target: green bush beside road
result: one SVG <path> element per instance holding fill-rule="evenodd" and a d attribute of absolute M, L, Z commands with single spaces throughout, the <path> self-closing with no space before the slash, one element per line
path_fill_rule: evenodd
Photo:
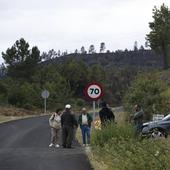
<path fill-rule="evenodd" d="M 137 170 L 157 170 L 170 169 L 170 140 L 153 140 L 149 139 L 145 140 L 141 140 L 134 137 L 133 128 L 129 124 L 123 125 L 118 125 L 112 124 L 101 130 L 94 130 L 92 137 L 92 149 L 91 156 L 92 164 L 96 167 L 101 167 L 97 169 L 108 170 Z"/>
<path fill-rule="evenodd" d="M 117 124 L 112 124 L 108 126 L 101 130 L 94 130 L 92 134 L 92 148 L 89 156 L 93 165 L 96 170 L 161 170 L 170 170 L 170 139 L 163 139 L 159 140 L 149 139 L 142 139 L 135 137 L 134 133 L 134 129 L 132 125 L 126 122 L 125 120 L 129 120 L 129 115 L 133 113 L 133 108 L 135 104 L 140 104 L 146 114 L 145 118 L 151 120 L 153 114 L 166 114 L 170 109 L 170 94 L 169 71 L 166 72 L 155 72 L 144 74 L 139 74 L 136 78 L 132 83 L 124 98 L 124 107 L 127 113 L 119 113 L 116 117 Z"/>
<path fill-rule="evenodd" d="M 167 75 L 168 71 L 167 73 L 153 72 L 155 73 L 140 74 L 140 75 L 136 77 L 135 81 L 132 82 L 131 86 L 127 92 L 124 98 L 124 105 L 126 110 L 129 114 L 132 113 L 134 105 L 138 104 L 142 106 L 143 109 L 146 114 L 146 119 L 151 119 L 153 114 L 166 114 L 170 109 L 170 87 L 168 83 L 169 82 L 162 79 L 161 80 L 161 75 Z"/>

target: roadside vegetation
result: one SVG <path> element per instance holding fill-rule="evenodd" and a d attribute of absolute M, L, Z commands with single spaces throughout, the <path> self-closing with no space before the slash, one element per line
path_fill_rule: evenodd
<path fill-rule="evenodd" d="M 39 110 L 33 111 L 21 108 L 17 108 L 12 106 L 0 106 L 0 123 L 12 120 L 20 119 L 28 117 L 32 117 L 38 115 L 42 115 L 42 112 Z"/>
<path fill-rule="evenodd" d="M 168 70 L 164 72 L 163 71 L 159 72 L 155 72 L 144 74 L 139 74 L 136 78 L 131 84 L 131 86 L 127 92 L 124 98 L 124 105 L 127 112 L 127 118 L 131 114 L 133 109 L 134 105 L 138 104 L 141 105 L 145 113 L 145 120 L 149 120 L 152 118 L 153 114 L 163 114 L 165 115 L 169 110 L 170 112 L 170 86 L 168 78 L 169 77 L 170 69 L 168 72 Z"/>
<path fill-rule="evenodd" d="M 133 127 L 128 124 L 121 125 L 117 124 L 112 124 L 101 130 L 94 130 L 92 137 L 92 144 L 91 151 L 89 154 L 90 159 L 95 170 L 101 170 L 139 170 L 152 170 L 150 169 L 159 170 L 166 170 L 170 169 L 170 140 L 153 140 L 149 139 L 141 140 L 134 137 Z"/>
<path fill-rule="evenodd" d="M 8 116 L 0 115 L 0 123 L 2 123 L 15 120 L 27 118 L 32 117 L 36 116 L 35 115 L 31 115 L 19 116 Z"/>
<path fill-rule="evenodd" d="M 157 140 L 153 139 L 142 139 L 134 136 L 134 128 L 129 122 L 131 113 L 133 116 L 133 106 L 136 104 L 140 104 L 144 111 L 146 116 L 144 121 L 152 120 L 153 114 L 166 114 L 170 109 L 170 85 L 169 76 L 170 70 L 164 71 L 159 71 L 142 74 L 139 74 L 132 83 L 124 98 L 124 104 L 125 112 L 119 113 L 115 113 L 116 123 L 108 125 L 107 127 L 100 129 L 93 130 L 92 135 L 92 145 L 91 150 L 88 154 L 93 166 L 97 170 L 137 170 L 152 170 L 150 169 L 159 170 L 166 170 L 170 169 L 170 138 L 166 139 Z"/>
<path fill-rule="evenodd" d="M 144 121 L 152 120 L 153 114 L 166 114 L 170 109 L 170 85 L 169 76 L 170 70 L 165 71 L 159 71 L 142 74 L 139 74 L 132 83 L 124 98 L 124 104 L 125 112 L 115 113 L 116 123 L 109 125 L 105 128 L 93 130 L 92 135 L 92 145 L 91 150 L 88 154 L 93 166 L 97 170 L 137 170 L 152 170 L 150 169 L 159 170 L 166 170 L 170 169 L 170 138 L 166 139 L 157 140 L 151 139 L 142 139 L 135 137 L 134 132 L 133 126 L 129 123 L 130 115 L 133 114 L 133 106 L 136 104 L 140 104 L 144 111 L 146 116 Z"/>

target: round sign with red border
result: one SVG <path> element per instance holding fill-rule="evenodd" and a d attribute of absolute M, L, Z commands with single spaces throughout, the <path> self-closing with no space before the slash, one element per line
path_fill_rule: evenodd
<path fill-rule="evenodd" d="M 103 96 L 103 89 L 101 84 L 95 82 L 91 82 L 93 83 L 90 83 L 85 87 L 84 94 L 88 99 L 95 101 L 99 99 Z"/>

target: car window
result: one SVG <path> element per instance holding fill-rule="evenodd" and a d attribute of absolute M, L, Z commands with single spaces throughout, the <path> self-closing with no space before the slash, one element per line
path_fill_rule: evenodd
<path fill-rule="evenodd" d="M 168 115 L 161 120 L 164 120 L 169 121 L 170 119 L 170 115 Z"/>
<path fill-rule="evenodd" d="M 170 121 L 170 117 L 166 119 L 166 121 Z"/>

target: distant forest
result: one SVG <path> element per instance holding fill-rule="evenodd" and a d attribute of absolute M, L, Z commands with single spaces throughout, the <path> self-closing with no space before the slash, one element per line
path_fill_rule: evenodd
<path fill-rule="evenodd" d="M 48 105 L 49 109 L 53 109 L 69 102 L 73 105 L 80 107 L 89 102 L 83 97 L 83 90 L 87 83 L 94 81 L 101 83 L 104 88 L 104 95 L 102 99 L 114 106 L 122 105 L 125 94 L 131 87 L 134 80 L 136 80 L 138 74 L 162 69 L 167 70 L 170 66 L 170 10 L 164 3 L 160 8 L 154 7 L 153 11 L 153 21 L 149 23 L 150 32 L 146 36 L 146 42 L 145 46 L 150 48 L 153 50 L 146 49 L 142 46 L 138 47 L 137 41 L 135 41 L 133 50 L 120 50 L 114 51 L 106 50 L 106 45 L 102 41 L 97 52 L 94 45 L 90 45 L 87 51 L 83 45 L 80 50 L 76 49 L 73 53 L 50 50 L 41 54 L 37 46 L 30 48 L 29 43 L 22 38 L 16 41 L 12 47 L 7 49 L 6 52 L 2 52 L 2 57 L 5 63 L 0 66 L 0 105 L 7 104 L 30 109 L 33 108 L 41 108 L 43 105 L 43 101 L 40 94 L 41 94 L 42 90 L 46 89 L 50 91 L 50 97 L 48 100 Z"/>
<path fill-rule="evenodd" d="M 75 51 L 76 53 L 59 55 L 58 53 L 53 50 L 50 51 L 41 55 L 37 47 L 33 47 L 30 51 L 29 44 L 23 39 L 21 39 L 15 43 L 13 47 L 8 49 L 6 53 L 2 53 L 5 61 L 9 63 L 8 65 L 1 64 L 0 73 L 1 77 L 0 84 L 1 91 L 0 92 L 0 104 L 8 104 L 29 109 L 43 107 L 43 101 L 40 94 L 41 94 L 42 90 L 46 89 L 50 91 L 50 97 L 48 100 L 48 109 L 52 109 L 58 107 L 63 106 L 63 103 L 71 103 L 77 107 L 80 107 L 88 103 L 83 94 L 83 90 L 88 82 L 95 81 L 101 83 L 104 88 L 104 95 L 102 99 L 114 106 L 122 105 L 122 100 L 127 90 L 138 73 L 161 69 L 163 65 L 162 57 L 151 50 L 147 50 L 143 48 L 136 48 L 132 51 L 125 50 L 125 51 L 118 50 L 114 52 L 106 51 L 106 52 L 101 49 L 97 54 L 91 46 L 93 50 L 88 52 L 88 53 L 81 50 L 81 52 Z"/>
<path fill-rule="evenodd" d="M 87 65 L 90 66 L 97 64 L 99 64 L 104 67 L 107 68 L 114 66 L 118 68 L 124 68 L 129 66 L 136 67 L 143 69 L 145 68 L 148 69 L 162 68 L 163 67 L 163 63 L 162 56 L 159 55 L 154 52 L 155 51 L 150 50 L 140 49 L 141 50 L 136 50 L 132 51 L 124 50 L 126 51 L 119 50 L 115 52 L 98 53 L 88 54 L 76 53 L 68 54 L 64 56 L 59 57 L 55 56 L 55 52 L 53 50 L 48 53 L 45 54 L 44 52 L 43 57 L 45 59 L 44 64 L 54 63 L 55 64 L 62 63 L 62 64 L 70 60 L 82 61 L 83 62 Z"/>

